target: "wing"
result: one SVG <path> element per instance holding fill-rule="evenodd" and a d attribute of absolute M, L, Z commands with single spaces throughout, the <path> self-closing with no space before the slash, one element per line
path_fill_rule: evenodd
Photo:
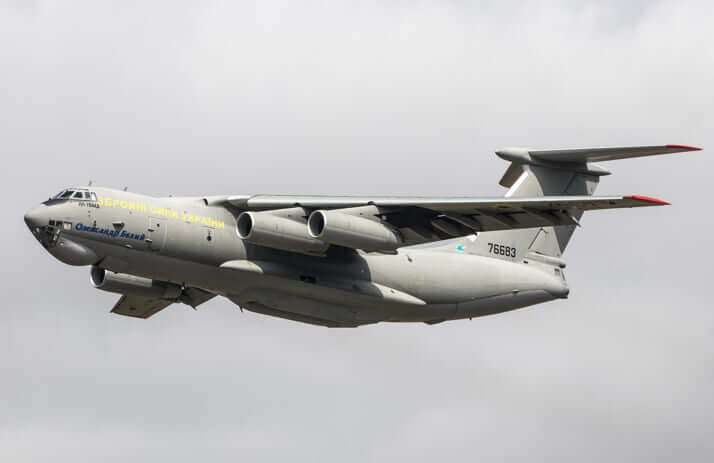
<path fill-rule="evenodd" d="M 464 197 L 279 196 L 274 195 L 230 196 L 204 198 L 205 205 L 223 205 L 236 214 L 238 222 L 238 234 L 243 239 L 257 245 L 308 254 L 320 255 L 325 252 L 324 244 L 368 250 L 390 251 L 399 247 L 469 235 L 477 232 L 540 227 L 577 225 L 582 211 L 667 205 L 666 202 L 643 196 L 601 196 L 577 195 L 593 190 L 589 188 L 578 189 L 576 195 L 536 196 L 542 188 L 540 176 L 547 186 L 559 173 L 590 176 L 592 185 L 609 172 L 593 162 L 699 150 L 682 144 L 653 146 L 535 150 L 524 148 L 505 148 L 497 151 L 498 156 L 512 163 L 500 182 L 502 186 L 518 188 L 527 166 L 539 188 L 524 189 L 525 195 L 490 198 Z M 566 184 L 550 191 L 567 192 L 570 184 Z"/>
<path fill-rule="evenodd" d="M 187 288 L 182 293 L 178 300 L 173 300 L 144 297 L 124 294 L 110 311 L 116 314 L 145 319 L 150 317 L 175 302 L 181 302 L 189 305 L 195 308 L 199 305 L 215 297 L 215 295 L 197 288 Z"/>
<path fill-rule="evenodd" d="M 389 196 L 385 197 L 363 196 L 303 196 L 281 195 L 256 195 L 248 197 L 227 197 L 225 201 L 238 209 L 256 211 L 302 207 L 310 209 L 334 209 L 372 205 L 380 207 L 419 207 L 436 211 L 447 210 L 466 212 L 483 209 L 497 209 L 527 207 L 546 209 L 562 207 L 573 207 L 583 210 L 622 208 L 670 204 L 663 201 L 643 196 L 630 195 L 626 196 L 557 196 L 516 198 L 498 197 L 485 198 L 471 197 L 411 197 Z"/>
<path fill-rule="evenodd" d="M 312 211 L 358 208 L 362 206 L 374 206 L 376 219 L 385 221 L 398 230 L 405 239 L 404 244 L 409 245 L 467 235 L 477 232 L 559 225 L 577 225 L 576 214 L 580 211 L 667 205 L 666 202 L 643 196 L 562 196 L 511 198 L 500 197 L 494 198 L 390 197 L 312 196 L 289 196 L 257 195 L 249 197 L 230 197 L 225 200 L 235 208 L 244 211 L 266 211 L 300 207 L 304 209 L 306 217 Z"/>

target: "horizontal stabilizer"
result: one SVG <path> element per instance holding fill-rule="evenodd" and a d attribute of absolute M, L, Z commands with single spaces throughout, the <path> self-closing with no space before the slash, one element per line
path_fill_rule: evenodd
<path fill-rule="evenodd" d="M 505 148 L 497 150 L 496 154 L 502 158 L 513 162 L 530 164 L 534 161 L 544 161 L 550 163 L 584 164 L 592 162 L 601 162 L 631 158 L 667 154 L 700 150 L 701 148 L 683 145 L 667 144 L 668 145 L 644 146 L 616 147 L 583 148 L 542 150 L 525 148 Z"/>

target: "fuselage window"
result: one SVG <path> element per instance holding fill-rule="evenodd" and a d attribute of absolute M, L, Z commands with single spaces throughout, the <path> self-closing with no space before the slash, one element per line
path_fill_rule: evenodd
<path fill-rule="evenodd" d="M 92 192 L 88 194 L 92 195 L 90 196 L 90 200 L 92 201 L 97 201 L 96 193 Z"/>
<path fill-rule="evenodd" d="M 79 191 L 77 191 L 73 194 L 72 199 L 83 199 L 83 192 Z"/>

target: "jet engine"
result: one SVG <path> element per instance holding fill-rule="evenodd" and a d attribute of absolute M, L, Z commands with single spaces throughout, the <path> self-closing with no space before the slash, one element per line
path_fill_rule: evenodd
<path fill-rule="evenodd" d="M 332 244 L 368 251 L 392 251 L 403 245 L 403 240 L 399 231 L 391 226 L 380 221 L 374 216 L 380 212 L 376 206 L 362 206 L 364 207 L 349 208 L 337 210 L 316 210 L 308 218 L 308 231 L 311 237 Z"/>
<path fill-rule="evenodd" d="M 306 213 L 301 207 L 266 212 L 242 212 L 237 219 L 237 232 L 240 238 L 244 241 L 262 246 L 312 255 L 323 255 L 329 244 L 316 239 L 308 233 L 305 224 L 305 217 Z"/>
<path fill-rule="evenodd" d="M 90 274 L 90 280 L 95 288 L 110 292 L 143 297 L 175 300 L 181 296 L 182 292 L 181 286 L 174 284 L 131 275 L 112 272 L 98 267 L 92 267 Z"/>

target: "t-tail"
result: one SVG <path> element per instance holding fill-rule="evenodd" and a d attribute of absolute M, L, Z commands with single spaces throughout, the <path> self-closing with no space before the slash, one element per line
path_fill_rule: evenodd
<path fill-rule="evenodd" d="M 505 148 L 497 150 L 496 154 L 503 159 L 512 162 L 499 182 L 503 186 L 509 188 L 505 196 L 511 198 L 583 195 L 592 196 L 595 191 L 602 176 L 609 175 L 609 171 L 594 162 L 606 161 L 700 150 L 700 148 L 682 145 L 661 145 L 655 146 L 619 147 L 540 150 L 521 148 Z M 481 233 L 468 245 L 470 253 L 494 256 L 492 246 L 509 246 L 519 259 L 532 258 L 556 265 L 565 266 L 561 258 L 575 230 L 580 224 L 582 211 L 574 210 L 568 214 L 569 218 L 568 224 L 530 228 L 495 231 Z M 637 199 L 664 202 L 645 197 L 631 197 Z"/>

